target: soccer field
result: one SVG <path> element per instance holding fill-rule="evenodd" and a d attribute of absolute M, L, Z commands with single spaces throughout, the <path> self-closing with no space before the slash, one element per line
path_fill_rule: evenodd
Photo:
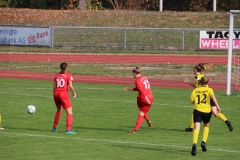
<path fill-rule="evenodd" d="M 110 159 L 138 159 L 181 159 L 185 160 L 194 159 L 190 154 L 192 143 L 192 133 L 185 132 L 184 129 L 189 125 L 189 121 L 193 108 L 189 101 L 190 94 L 192 90 L 188 89 L 170 89 L 155 87 L 152 88 L 155 100 L 149 113 L 149 117 L 153 123 L 153 128 L 148 128 L 145 121 L 139 131 L 135 134 L 129 134 L 127 131 L 133 129 L 139 112 L 136 105 L 136 100 L 137 92 L 127 92 L 122 91 L 125 86 L 117 85 L 108 85 L 73 83 L 77 93 L 77 97 L 72 100 L 74 115 L 74 120 L 72 129 L 78 133 L 77 135 L 65 135 L 65 120 L 66 114 L 63 113 L 59 124 L 57 133 L 51 132 L 54 117 L 56 109 L 52 97 L 52 82 L 46 81 L 37 81 L 14 79 L 0 79 L 0 113 L 2 116 L 2 124 L 5 130 L 0 130 L 0 160 L 27 159 L 31 160 L 42 159 L 46 160 L 55 159 L 84 159 L 88 160 L 95 159 L 103 160 Z M 202 153 L 199 145 L 195 159 L 239 159 L 240 154 L 239 117 L 239 97 L 229 96 L 225 96 L 225 91 L 216 91 L 215 93 L 224 114 L 232 123 L 234 128 L 233 132 L 229 132 L 227 126 L 217 118 L 213 117 L 211 121 L 209 138 L 207 142 L 208 153 Z M 26 112 L 26 107 L 30 104 L 35 105 L 37 109 L 36 113 L 31 115 Z M 200 144 L 202 137 L 202 131 L 200 131 L 198 144 Z"/>

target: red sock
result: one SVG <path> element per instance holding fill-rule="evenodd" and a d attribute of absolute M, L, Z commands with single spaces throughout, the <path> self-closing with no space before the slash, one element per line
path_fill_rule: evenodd
<path fill-rule="evenodd" d="M 146 121 L 149 121 L 148 113 L 145 113 L 144 117 Z"/>
<path fill-rule="evenodd" d="M 138 119 L 136 123 L 136 125 L 134 129 L 136 131 L 137 131 L 141 125 L 143 120 L 143 116 L 140 116 L 139 114 Z"/>
<path fill-rule="evenodd" d="M 54 123 L 53 127 L 56 128 L 57 128 L 58 123 L 61 116 L 62 111 L 61 113 L 61 111 L 57 111 L 55 115 Z"/>
<path fill-rule="evenodd" d="M 71 130 L 71 129 L 73 118 L 72 114 L 67 114 L 66 122 L 67 126 L 66 124 L 66 129 L 67 131 Z"/>

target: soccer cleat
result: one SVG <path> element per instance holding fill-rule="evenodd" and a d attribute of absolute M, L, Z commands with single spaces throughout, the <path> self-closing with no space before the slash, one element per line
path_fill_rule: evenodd
<path fill-rule="evenodd" d="M 57 132 L 57 129 L 56 128 L 52 128 L 52 132 Z"/>
<path fill-rule="evenodd" d="M 71 130 L 67 131 L 66 130 L 66 134 L 77 134 L 77 133 Z"/>
<path fill-rule="evenodd" d="M 130 130 L 129 133 L 136 133 L 136 130 Z"/>
<path fill-rule="evenodd" d="M 189 127 L 184 129 L 186 130 L 184 131 L 188 132 L 192 132 L 193 130 L 194 129 Z"/>
<path fill-rule="evenodd" d="M 147 122 L 148 123 L 148 127 L 152 127 L 153 124 L 152 123 L 149 119 Z"/>
<path fill-rule="evenodd" d="M 5 128 L 1 127 L 0 126 L 0 130 L 3 130 Z"/>
<path fill-rule="evenodd" d="M 227 119 L 225 123 L 227 124 L 229 131 L 231 131 L 232 133 L 233 129 L 233 128 L 230 121 L 228 120 Z"/>
<path fill-rule="evenodd" d="M 197 155 L 196 154 L 196 148 L 197 148 L 196 144 L 193 144 L 191 154 L 193 156 Z"/>
<path fill-rule="evenodd" d="M 206 152 L 207 150 L 205 142 L 202 141 L 201 146 L 203 152 Z"/>

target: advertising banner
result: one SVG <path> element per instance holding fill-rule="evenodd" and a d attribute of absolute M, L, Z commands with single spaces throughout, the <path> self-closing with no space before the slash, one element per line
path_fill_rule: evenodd
<path fill-rule="evenodd" d="M 200 31 L 200 49 L 228 49 L 228 44 L 229 32 L 227 31 Z M 234 31 L 233 38 L 233 49 L 238 50 L 240 50 L 240 31 Z"/>
<path fill-rule="evenodd" d="M 24 45 L 43 46 L 51 46 L 51 42 L 50 27 L 43 28 L 29 27 L 20 27 L 4 26 L 0 26 L 0 46 L 1 44 L 10 45 Z"/>

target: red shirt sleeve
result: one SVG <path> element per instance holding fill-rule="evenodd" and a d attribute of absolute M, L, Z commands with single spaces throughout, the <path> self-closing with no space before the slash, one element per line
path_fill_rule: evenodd
<path fill-rule="evenodd" d="M 133 88 L 133 91 L 139 91 L 138 88 Z"/>
<path fill-rule="evenodd" d="M 68 82 L 71 82 L 69 81 L 73 82 L 73 78 L 71 74 L 69 74 L 68 77 Z"/>

